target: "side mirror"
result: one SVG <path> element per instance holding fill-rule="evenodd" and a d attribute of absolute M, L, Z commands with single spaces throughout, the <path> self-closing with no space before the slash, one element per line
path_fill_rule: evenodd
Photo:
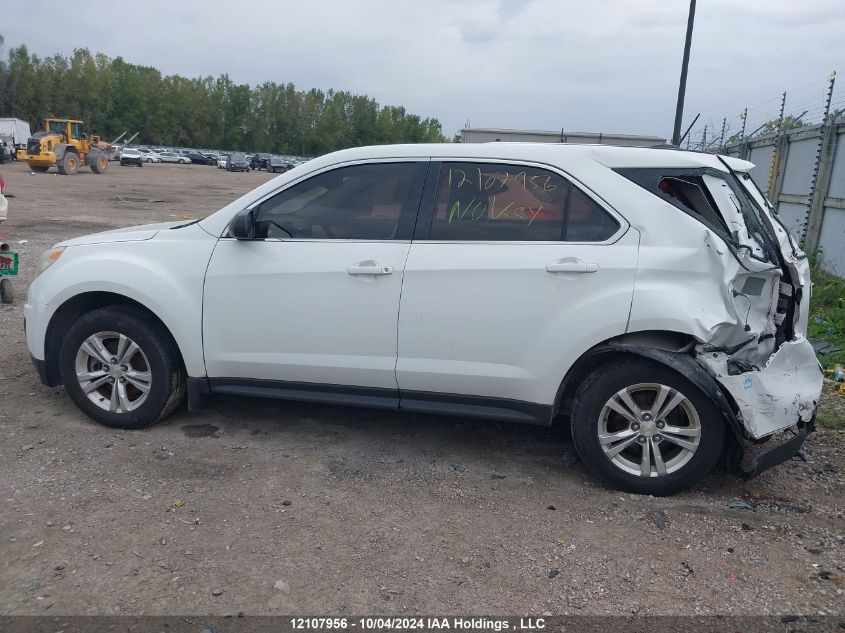
<path fill-rule="evenodd" d="M 244 209 L 236 214 L 230 223 L 229 228 L 229 235 L 239 240 L 247 240 L 254 239 L 255 235 L 255 224 L 252 209 Z"/>

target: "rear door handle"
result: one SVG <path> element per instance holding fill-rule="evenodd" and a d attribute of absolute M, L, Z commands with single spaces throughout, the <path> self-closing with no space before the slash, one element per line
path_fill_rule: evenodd
<path fill-rule="evenodd" d="M 545 270 L 550 273 L 593 273 L 599 270 L 599 265 L 595 263 L 587 263 L 583 262 L 577 258 L 563 258 L 546 264 Z"/>
<path fill-rule="evenodd" d="M 354 276 L 364 276 L 368 275 L 377 276 L 388 275 L 394 273 L 394 268 L 389 266 L 383 266 L 376 262 L 371 260 L 369 260 L 352 265 L 347 268 L 347 274 Z"/>

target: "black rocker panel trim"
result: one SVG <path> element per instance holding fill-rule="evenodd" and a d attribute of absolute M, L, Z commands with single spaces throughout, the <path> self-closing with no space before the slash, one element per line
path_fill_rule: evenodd
<path fill-rule="evenodd" d="M 500 398 L 410 391 L 340 385 L 239 378 L 208 378 L 208 393 L 273 398 L 318 403 L 459 416 L 540 425 L 550 425 L 552 418 L 553 406 Z M 194 388 L 199 394 L 203 391 L 195 383 Z"/>

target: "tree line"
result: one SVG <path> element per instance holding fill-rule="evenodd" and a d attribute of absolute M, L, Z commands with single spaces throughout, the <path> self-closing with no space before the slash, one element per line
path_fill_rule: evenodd
<path fill-rule="evenodd" d="M 9 49 L 6 59 L 0 58 L 0 115 L 28 120 L 34 129 L 41 129 L 46 117 L 83 118 L 85 130 L 109 140 L 124 132 L 140 132 L 137 143 L 266 152 L 310 156 L 348 147 L 389 143 L 444 142 L 440 121 L 408 113 L 402 106 L 382 106 L 370 97 L 343 91 L 299 90 L 291 83 L 266 82 L 256 86 L 234 82 L 227 74 L 192 79 L 176 75 L 164 75 L 156 68 L 131 64 L 120 57 L 113 58 L 81 48 L 69 56 L 57 54 L 41 59 L 23 45 Z"/>

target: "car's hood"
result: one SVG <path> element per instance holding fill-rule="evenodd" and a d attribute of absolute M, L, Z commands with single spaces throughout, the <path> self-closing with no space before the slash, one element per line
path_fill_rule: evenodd
<path fill-rule="evenodd" d="M 56 246 L 68 247 L 84 245 L 117 242 L 141 241 L 150 239 L 156 235 L 160 230 L 167 230 L 178 226 L 188 224 L 183 220 L 179 221 L 150 224 L 117 229 L 86 235 L 61 242 Z"/>

